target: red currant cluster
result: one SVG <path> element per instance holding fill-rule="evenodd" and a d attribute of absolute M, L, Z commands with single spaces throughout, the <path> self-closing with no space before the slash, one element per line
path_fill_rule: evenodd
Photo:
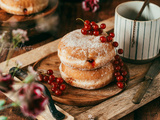
<path fill-rule="evenodd" d="M 77 18 L 77 20 L 80 20 L 84 22 L 84 28 L 81 29 L 81 33 L 84 35 L 93 35 L 97 36 L 99 35 L 104 31 L 102 30 L 106 28 L 106 26 L 103 22 L 100 26 L 100 27 L 95 23 L 97 22 L 92 21 L 91 23 L 89 20 L 85 20 L 85 21 L 80 18 Z"/>
<path fill-rule="evenodd" d="M 39 72 L 38 80 L 41 81 L 48 82 L 48 85 L 49 83 L 52 87 L 51 90 L 56 94 L 54 95 L 60 96 L 62 94 L 62 90 L 63 92 L 66 88 L 66 85 L 62 83 L 65 81 L 61 78 L 62 77 L 57 78 L 53 75 L 53 71 L 50 69 L 46 71 L 48 72 L 46 74 L 40 73 Z"/>
<path fill-rule="evenodd" d="M 114 68 L 115 70 L 114 75 L 117 81 L 117 86 L 122 89 L 125 87 L 125 82 L 127 81 L 126 74 L 127 76 L 127 71 L 123 70 L 122 69 L 124 65 L 123 61 L 122 60 L 119 55 L 116 55 L 115 58 L 114 62 L 113 60 Z M 123 49 L 119 48 L 121 49 L 118 49 L 118 52 L 117 50 L 118 54 L 123 54 Z M 113 42 L 113 44 L 111 44 L 115 47 L 118 47 L 118 42 Z"/>
<path fill-rule="evenodd" d="M 125 87 L 125 83 L 127 80 L 126 76 L 127 76 L 128 73 L 126 73 L 128 72 L 122 69 L 124 65 L 123 61 L 122 60 L 118 54 L 117 56 L 116 54 L 115 59 L 113 62 L 115 71 L 114 74 L 115 77 L 117 82 L 117 86 L 122 89 Z"/>

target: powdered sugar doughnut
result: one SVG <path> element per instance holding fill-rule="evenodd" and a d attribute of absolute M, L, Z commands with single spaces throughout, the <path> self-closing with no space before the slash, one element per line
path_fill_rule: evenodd
<path fill-rule="evenodd" d="M 103 66 L 112 60 L 115 55 L 115 50 L 113 46 L 112 47 L 112 42 L 110 42 L 102 43 L 100 40 L 100 36 L 88 35 L 84 35 L 82 34 L 80 29 L 73 31 L 64 36 L 61 40 L 58 47 L 58 55 L 62 63 L 68 66 L 69 66 L 83 70 L 90 70 L 98 68 Z"/>
<path fill-rule="evenodd" d="M 112 82 L 113 78 L 114 68 L 112 63 L 108 63 L 107 65 L 102 67 L 95 70 L 86 71 L 80 70 L 73 68 L 67 66 L 62 63 L 61 63 L 60 67 L 59 67 L 62 78 L 69 84 L 73 86 L 85 89 L 97 89 L 105 86 L 111 82 Z"/>
<path fill-rule="evenodd" d="M 39 12 L 46 8 L 48 6 L 49 0 L 0 0 L 0 7 L 6 11 L 6 12 L 18 15 L 27 15 Z"/>

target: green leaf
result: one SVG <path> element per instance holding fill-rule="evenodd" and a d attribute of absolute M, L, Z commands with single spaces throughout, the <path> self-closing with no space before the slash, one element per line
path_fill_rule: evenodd
<path fill-rule="evenodd" d="M 4 105 L 6 101 L 4 100 L 0 100 L 0 107 Z"/>
<path fill-rule="evenodd" d="M 9 119 L 5 116 L 0 116 L 0 120 L 7 120 Z"/>

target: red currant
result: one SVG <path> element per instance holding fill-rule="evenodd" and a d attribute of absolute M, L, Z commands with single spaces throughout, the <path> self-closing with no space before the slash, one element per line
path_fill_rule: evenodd
<path fill-rule="evenodd" d="M 125 85 L 123 82 L 117 82 L 117 86 L 122 89 L 126 86 Z"/>
<path fill-rule="evenodd" d="M 48 84 L 51 84 L 52 82 L 52 80 L 48 80 Z"/>
<path fill-rule="evenodd" d="M 120 57 L 119 62 L 123 62 L 121 58 Z"/>
<path fill-rule="evenodd" d="M 51 91 L 55 92 L 57 88 L 53 87 L 52 86 Z"/>
<path fill-rule="evenodd" d="M 93 35 L 98 36 L 99 35 L 99 31 L 95 31 L 97 30 L 93 31 Z"/>
<path fill-rule="evenodd" d="M 48 82 L 49 78 L 48 76 L 44 76 L 43 79 L 45 82 Z"/>
<path fill-rule="evenodd" d="M 56 90 L 55 91 L 55 95 L 60 96 L 62 93 L 62 91 L 58 89 Z"/>
<path fill-rule="evenodd" d="M 51 89 L 54 89 L 51 91 L 55 92 L 55 90 L 59 89 L 59 85 L 57 83 L 53 82 L 51 83 L 52 87 Z"/>
<path fill-rule="evenodd" d="M 53 82 L 51 83 L 52 87 L 53 87 L 57 89 L 59 86 L 56 82 Z"/>
<path fill-rule="evenodd" d="M 116 67 L 115 65 L 115 70 L 119 71 L 121 68 L 121 67 L 117 65 Z"/>
<path fill-rule="evenodd" d="M 106 27 L 106 26 L 103 22 L 100 26 L 100 28 L 105 29 Z"/>
<path fill-rule="evenodd" d="M 120 75 L 120 72 L 115 72 L 114 75 L 116 77 Z"/>
<path fill-rule="evenodd" d="M 62 84 L 63 83 L 63 79 L 60 77 L 58 78 L 56 79 L 58 80 L 56 80 L 58 84 Z"/>
<path fill-rule="evenodd" d="M 122 72 L 121 70 L 121 74 L 124 76 L 128 75 L 127 74 L 127 71 L 123 70 Z"/>
<path fill-rule="evenodd" d="M 89 20 L 85 20 L 84 23 L 84 25 L 89 25 L 90 23 L 90 21 Z"/>
<path fill-rule="evenodd" d="M 117 64 L 118 66 L 119 62 L 118 60 L 114 60 L 114 62 L 113 62 L 116 66 Z"/>
<path fill-rule="evenodd" d="M 85 25 L 84 28 L 86 30 L 91 30 L 91 25 Z"/>
<path fill-rule="evenodd" d="M 119 55 L 115 55 L 115 59 L 118 60 L 120 59 L 120 56 Z"/>
<path fill-rule="evenodd" d="M 111 36 L 107 36 L 107 42 L 111 42 L 112 41 L 112 37 Z"/>
<path fill-rule="evenodd" d="M 118 47 L 118 42 L 113 42 L 113 46 L 116 47 Z"/>
<path fill-rule="evenodd" d="M 93 35 L 93 33 L 90 29 L 88 32 L 89 35 Z"/>
<path fill-rule="evenodd" d="M 38 81 L 43 81 L 43 76 L 44 75 L 40 74 L 38 76 Z"/>
<path fill-rule="evenodd" d="M 81 32 L 83 35 L 87 35 L 87 29 L 86 31 L 83 27 L 81 30 Z"/>
<path fill-rule="evenodd" d="M 47 73 L 48 75 L 52 75 L 53 74 L 53 70 L 49 69 L 48 71 L 47 69 Z"/>
<path fill-rule="evenodd" d="M 99 28 L 100 27 L 96 24 L 93 24 L 92 27 L 94 30 L 98 30 Z"/>
<path fill-rule="evenodd" d="M 116 35 L 112 32 L 108 35 L 111 36 L 113 39 L 114 37 Z"/>
<path fill-rule="evenodd" d="M 100 39 L 101 42 L 103 43 L 107 41 L 107 40 L 105 36 L 101 36 Z"/>
<path fill-rule="evenodd" d="M 49 78 L 49 80 L 54 81 L 55 80 L 55 76 L 54 75 L 50 75 Z"/>
<path fill-rule="evenodd" d="M 120 75 L 116 77 L 117 81 L 119 82 L 123 81 L 123 77 L 124 76 Z"/>
<path fill-rule="evenodd" d="M 123 54 L 123 49 L 118 49 L 118 53 L 121 54 Z"/>
<path fill-rule="evenodd" d="M 121 62 L 118 64 L 122 67 L 125 65 L 123 64 L 125 63 Z"/>
<path fill-rule="evenodd" d="M 93 21 L 89 24 L 92 25 L 97 24 Z"/>
<path fill-rule="evenodd" d="M 64 91 L 66 89 L 66 85 L 65 84 L 61 84 L 60 86 L 60 90 Z"/>

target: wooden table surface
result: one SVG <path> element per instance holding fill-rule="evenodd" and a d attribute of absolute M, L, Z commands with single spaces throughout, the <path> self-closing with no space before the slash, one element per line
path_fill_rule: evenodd
<path fill-rule="evenodd" d="M 77 22 L 76 19 L 77 18 L 87 19 L 91 21 L 95 21 L 98 22 L 109 18 L 114 16 L 114 11 L 117 5 L 123 2 L 130 1 L 128 0 L 101 0 L 104 1 L 100 3 L 100 10 L 94 13 L 90 12 L 86 12 L 82 9 L 80 0 L 59 0 L 59 5 L 56 11 L 53 15 L 59 17 L 58 22 L 59 22 L 56 30 L 51 32 L 52 33 L 45 33 L 38 35 L 31 36 L 29 42 L 25 43 L 25 46 L 20 48 L 19 50 L 15 51 L 12 57 L 22 54 L 33 49 L 50 42 L 65 35 L 67 33 L 78 28 L 80 28 L 84 25 L 80 22 Z M 160 97 L 142 107 L 127 115 L 120 119 L 121 120 L 160 120 Z M 32 118 L 28 118 L 24 117 L 19 108 L 9 108 L 0 112 L 0 115 L 5 115 L 9 117 L 9 120 L 29 120 Z M 8 53 L 7 49 L 1 57 L 0 55 L 0 62 L 5 61 Z M 11 103 L 11 100 L 3 95 L 3 93 L 0 93 L 0 99 L 6 99 L 7 103 Z M 156 4 L 160 7 L 160 0 L 151 0 L 151 2 Z"/>

